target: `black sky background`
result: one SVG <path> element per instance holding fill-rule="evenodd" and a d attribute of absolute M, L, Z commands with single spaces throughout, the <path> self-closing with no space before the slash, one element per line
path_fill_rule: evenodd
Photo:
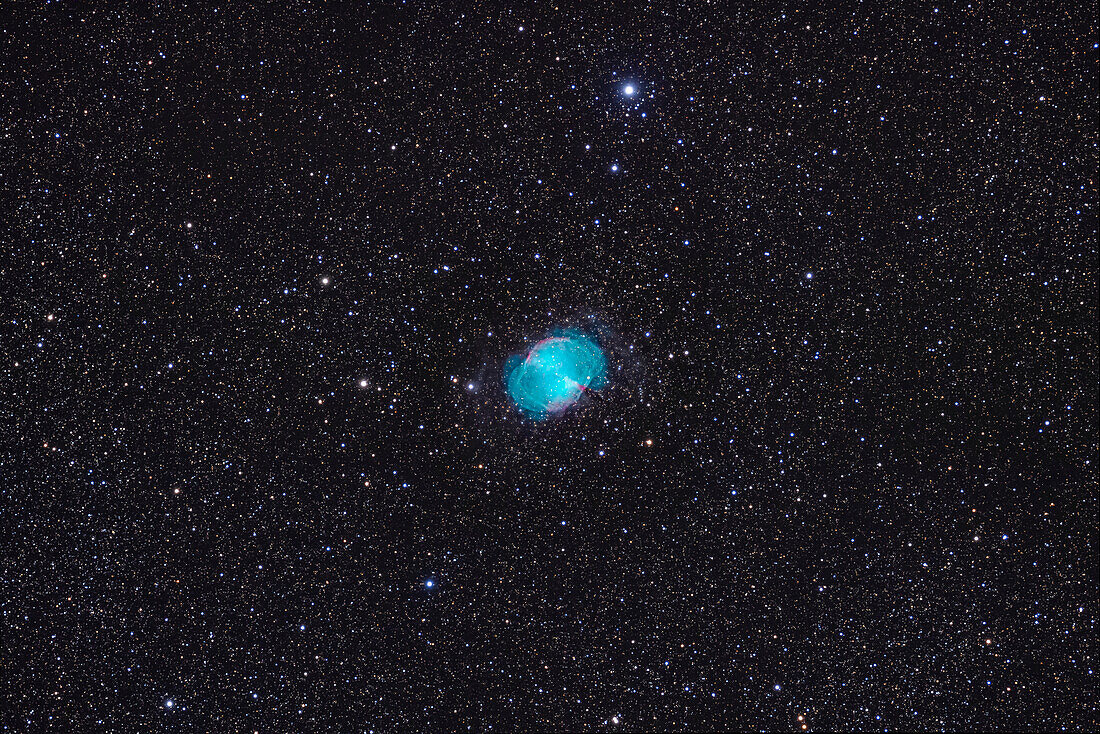
<path fill-rule="evenodd" d="M 0 723 L 6 731 L 797 730 L 1082 730 L 1096 728 L 1096 342 L 1097 28 L 1086 8 L 944 5 L 911 12 L 854 5 L 810 11 L 767 3 L 740 10 L 473 5 L 116 5 L 25 3 L 2 23 L 0 178 L 8 233 L 3 248 L 0 479 Z M 502 361 L 559 326 L 592 328 L 611 356 L 612 380 L 603 397 L 542 425 L 523 420 L 498 380 Z"/>

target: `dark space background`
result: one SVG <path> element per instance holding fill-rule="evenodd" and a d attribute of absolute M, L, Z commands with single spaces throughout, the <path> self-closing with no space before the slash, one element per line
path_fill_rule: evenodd
<path fill-rule="evenodd" d="M 1097 728 L 1097 26 L 1090 4 L 945 4 L 908 12 L 856 3 L 819 12 L 781 5 L 611 8 L 453 4 L 220 6 L 32 2 L 8 5 L 0 26 L 0 177 L 5 233 L 0 266 L 0 731 L 255 732 L 482 730 L 1080 730 Z M 611 385 L 560 419 L 533 425 L 516 414 L 499 383 L 501 362 L 556 327 L 594 328 L 612 357 Z"/>

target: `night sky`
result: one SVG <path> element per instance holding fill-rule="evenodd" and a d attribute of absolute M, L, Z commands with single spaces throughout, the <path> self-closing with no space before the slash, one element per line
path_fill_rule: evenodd
<path fill-rule="evenodd" d="M 1094 730 L 1100 723 L 1097 693 L 1097 26 L 1094 6 L 1039 3 L 1023 14 L 994 3 L 928 5 L 912 13 L 860 3 L 823 11 L 786 6 L 581 9 L 412 2 L 382 7 L 283 2 L 268 8 L 24 3 L 9 7 L 0 26 L 0 177 L 5 235 L 0 253 L 0 731 L 87 732 L 906 730 Z M 589 335 L 607 355 L 607 382 L 543 421 L 517 410 L 503 386 L 504 363 L 561 330 Z"/>

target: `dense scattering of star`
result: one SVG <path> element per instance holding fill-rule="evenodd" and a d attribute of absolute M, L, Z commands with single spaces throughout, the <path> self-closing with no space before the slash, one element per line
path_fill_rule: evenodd
<path fill-rule="evenodd" d="M 810 10 L 765 3 L 726 12 L 716 4 L 623 11 L 535 7 L 412 2 L 376 6 L 26 3 L 9 8 L 0 34 L 4 213 L 0 387 L 0 731 L 242 731 L 1078 730 L 1097 726 L 1097 31 L 1094 7 L 947 3 L 904 10 L 860 3 Z M 506 399 L 500 366 L 557 327 L 595 332 L 609 356 L 608 387 L 550 421 L 530 422 Z"/>

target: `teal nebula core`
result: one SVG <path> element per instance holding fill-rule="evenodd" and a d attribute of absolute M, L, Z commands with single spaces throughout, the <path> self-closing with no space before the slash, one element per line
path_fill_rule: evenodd
<path fill-rule="evenodd" d="M 606 384 L 607 360 L 602 350 L 596 342 L 578 331 L 563 331 L 536 343 L 525 356 L 513 355 L 504 364 L 504 381 L 509 396 L 518 409 L 529 417 L 539 420 L 558 414 L 576 403 L 587 389 L 597 390 Z"/>

